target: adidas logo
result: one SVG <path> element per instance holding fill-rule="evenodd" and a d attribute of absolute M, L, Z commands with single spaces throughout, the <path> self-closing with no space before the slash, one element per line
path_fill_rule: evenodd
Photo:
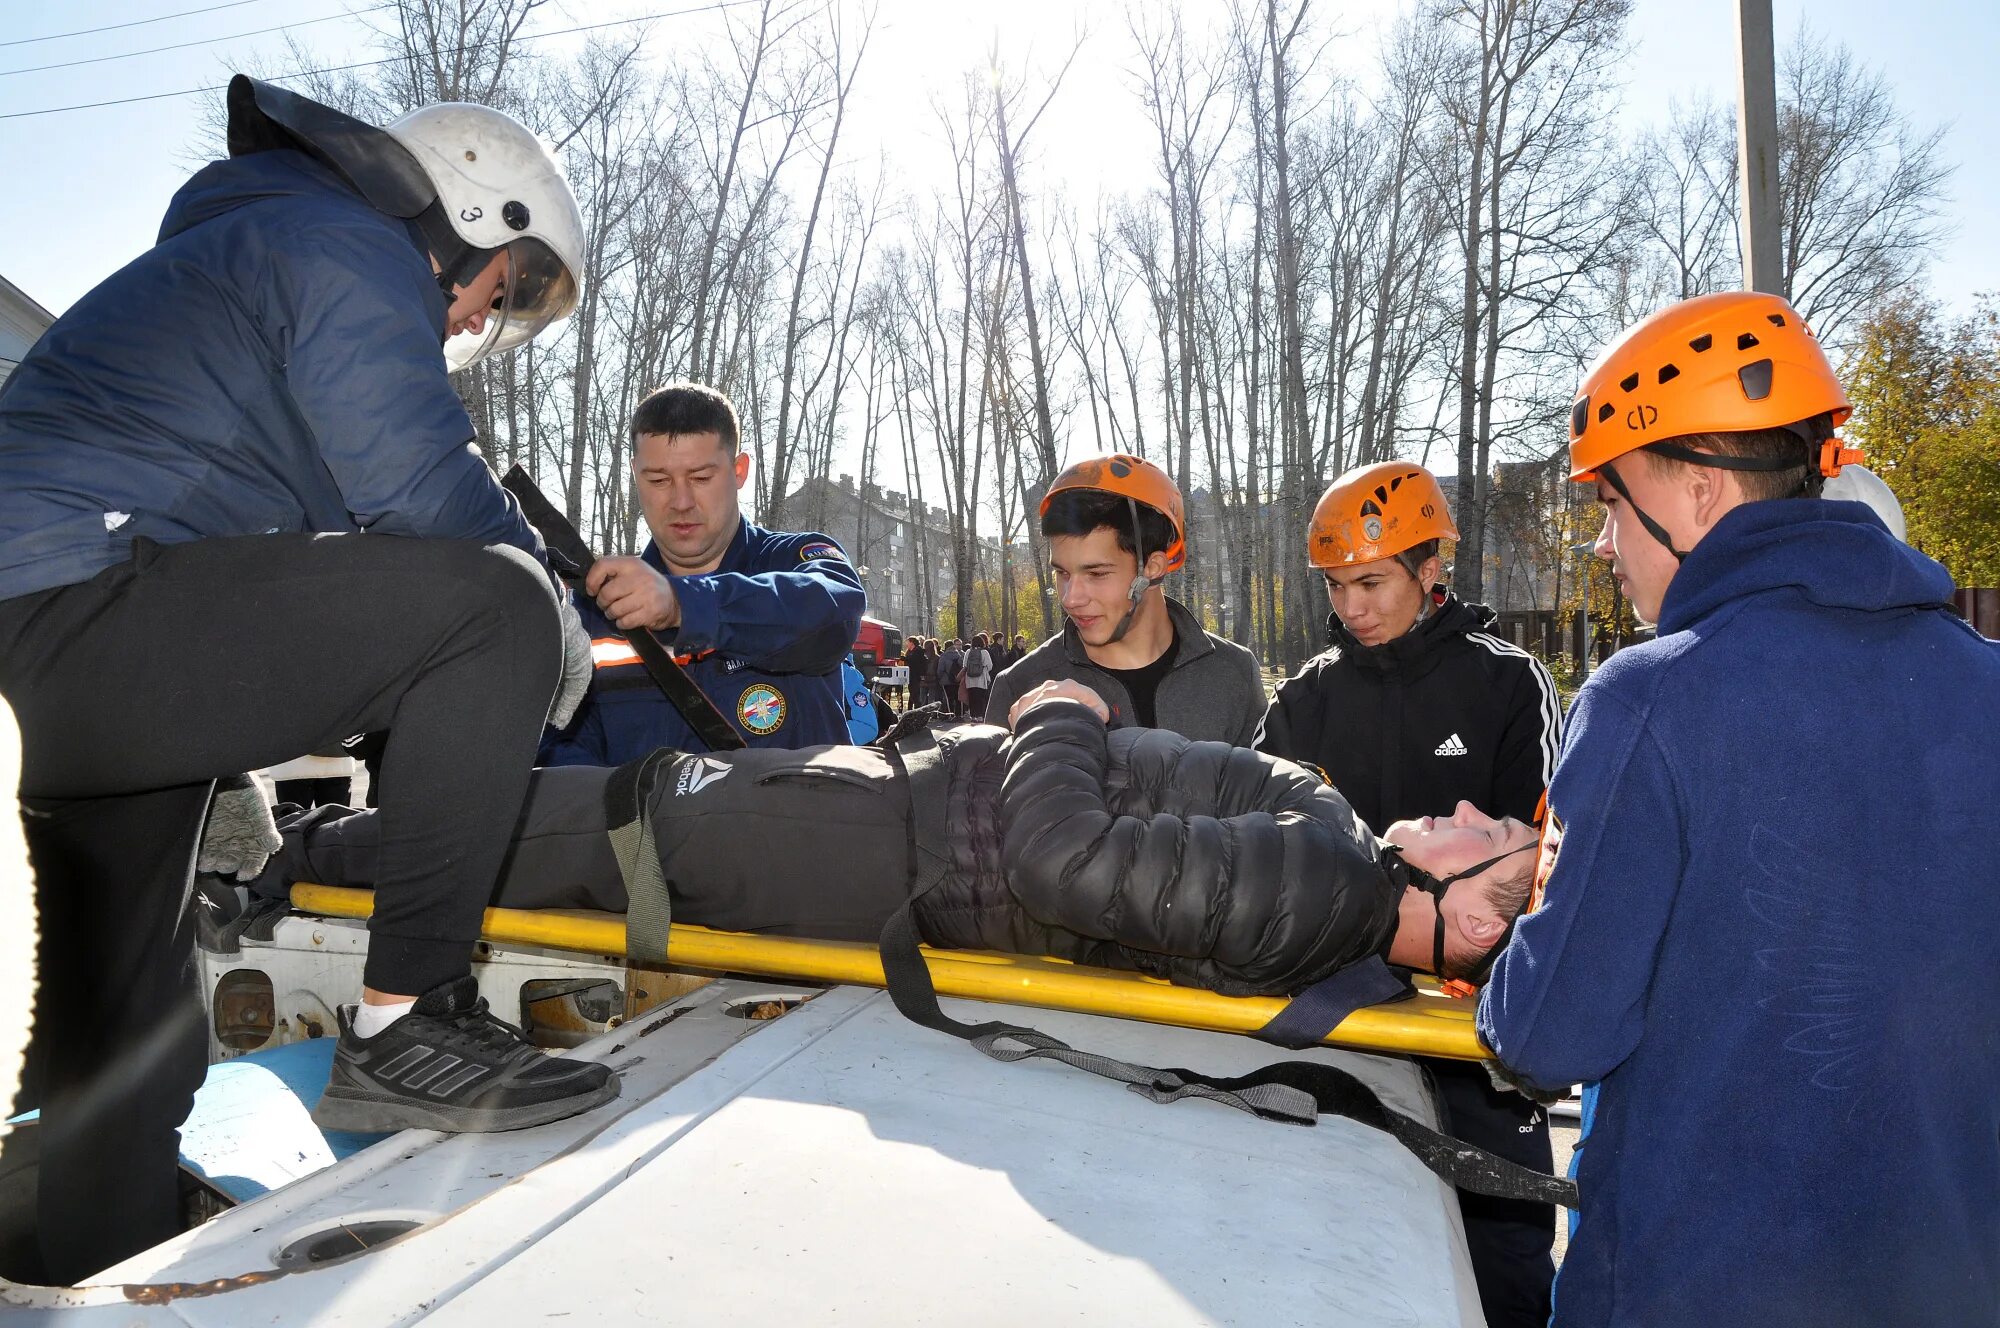
<path fill-rule="evenodd" d="M 1468 754 L 1468 749 L 1457 734 L 1454 733 L 1436 747 L 1433 754 L 1437 756 L 1462 756 Z"/>
<path fill-rule="evenodd" d="M 726 763 L 706 756 L 689 761 L 681 770 L 676 781 L 675 796 L 687 796 L 699 792 L 726 777 L 732 768 Z"/>
<path fill-rule="evenodd" d="M 419 1045 L 409 1048 L 387 1064 L 374 1071 L 374 1076 L 381 1082 L 400 1085 L 409 1091 L 425 1093 L 436 1099 L 448 1098 L 491 1072 L 490 1068 L 467 1062 L 461 1057 L 436 1049 Z"/>

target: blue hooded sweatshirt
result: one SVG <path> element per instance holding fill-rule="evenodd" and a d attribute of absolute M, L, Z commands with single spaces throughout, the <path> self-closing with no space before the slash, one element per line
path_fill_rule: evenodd
<path fill-rule="evenodd" d="M 751 747 L 791 748 L 849 742 L 846 690 L 840 669 L 858 633 L 867 598 L 858 574 L 836 542 L 822 534 L 774 532 L 739 519 L 739 528 L 714 573 L 693 576 L 671 576 L 654 544 L 641 557 L 668 578 L 681 604 L 681 626 L 658 635 L 680 655 L 686 672 Z M 621 765 L 661 747 L 684 751 L 708 750 L 647 673 L 627 640 L 591 601 L 579 595 L 578 609 L 592 640 L 596 667 L 590 692 L 567 728 L 545 734 L 538 765 Z"/>
<path fill-rule="evenodd" d="M 541 543 L 470 444 L 475 432 L 448 379 L 441 348 L 447 306 L 410 226 L 371 207 L 323 166 L 298 151 L 272 151 L 211 163 L 182 186 L 167 211 L 157 244 L 89 292 L 45 333 L 0 391 L 0 600 L 83 581 L 126 559 L 138 536 L 169 544 L 207 537 L 351 531 L 508 543 L 541 557 Z"/>
<path fill-rule="evenodd" d="M 2000 814 L 2000 644 L 1982 639 L 1947 609 L 1952 582 L 1940 565 L 1894 540 L 1861 503 L 1780 499 L 1731 510 L 1688 556 L 1668 588 L 1655 641 L 1620 652 L 1589 680 L 1573 707 L 1551 790 L 1540 909 L 1523 919 L 1481 996 L 1479 1030 L 1503 1063 L 1536 1084 L 1594 1083 L 1593 1111 L 1575 1170 L 1583 1205 L 1555 1290 L 1556 1325 L 2000 1325 L 2000 1007 L 1991 980 L 2000 946 L 1995 853 Z"/>

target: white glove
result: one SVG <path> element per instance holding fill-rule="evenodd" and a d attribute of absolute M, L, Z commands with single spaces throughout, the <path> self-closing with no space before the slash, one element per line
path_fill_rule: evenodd
<path fill-rule="evenodd" d="M 1568 1087 L 1546 1089 L 1527 1080 L 1496 1060 L 1484 1060 L 1483 1064 L 1494 1088 L 1501 1092 L 1514 1092 L 1545 1106 L 1560 1102 L 1568 1096 Z"/>
<path fill-rule="evenodd" d="M 256 877 L 284 843 L 274 821 L 270 797 L 262 782 L 249 775 L 226 777 L 217 782 L 197 859 L 197 871 L 246 881 Z"/>
<path fill-rule="evenodd" d="M 557 610 L 562 633 L 563 658 L 562 675 L 546 721 L 551 727 L 562 728 L 569 723 L 587 693 L 594 671 L 591 637 L 584 630 L 570 594 L 564 593 L 557 596 Z"/>

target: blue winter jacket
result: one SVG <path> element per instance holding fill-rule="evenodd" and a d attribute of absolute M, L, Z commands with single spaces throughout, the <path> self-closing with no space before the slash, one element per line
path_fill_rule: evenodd
<path fill-rule="evenodd" d="M 1951 580 L 1938 564 L 1895 541 L 1860 503 L 1782 499 L 1732 510 L 1688 556 L 1668 589 L 1657 640 L 1619 653 L 1590 679 L 1575 703 L 1550 791 L 1543 906 L 1521 922 L 1480 999 L 1479 1030 L 1503 1063 L 1543 1086 L 1595 1081 L 1594 1114 L 1575 1167 L 1583 1208 L 1555 1290 L 1556 1325 L 2000 1325 L 2000 1006 L 1991 980 L 2000 946 L 1995 857 L 2000 811 L 2000 650 L 1947 611 Z"/>
<path fill-rule="evenodd" d="M 691 678 L 752 747 L 794 748 L 849 741 L 841 666 L 859 630 L 866 597 L 857 573 L 837 544 L 823 534 L 773 532 L 743 521 L 715 573 L 668 577 L 681 603 L 681 625 L 658 635 L 680 655 Z M 538 765 L 619 765 L 663 746 L 685 751 L 708 750 L 646 672 L 628 642 L 587 597 L 576 597 L 585 628 L 591 633 L 597 668 L 591 690 L 567 729 L 546 733 Z M 664 575 L 667 569 L 654 545 L 641 556 Z"/>
<path fill-rule="evenodd" d="M 261 533 L 354 531 L 509 543 L 540 556 L 540 542 L 469 443 L 475 432 L 447 377 L 441 347 L 447 305 L 409 225 L 379 212 L 303 153 L 272 151 L 210 164 L 175 194 L 155 245 L 84 296 L 43 335 L 0 392 L 0 600 L 82 581 L 125 559 L 138 536 L 164 543 Z"/>

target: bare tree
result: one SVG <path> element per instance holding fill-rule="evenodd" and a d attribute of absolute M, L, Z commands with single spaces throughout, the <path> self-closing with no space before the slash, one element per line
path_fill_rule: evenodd
<path fill-rule="evenodd" d="M 1037 615 L 1014 597 L 1024 524 L 1038 584 L 1048 589 L 1034 507 L 1061 460 L 1078 449 L 1150 454 L 1190 498 L 1189 571 L 1175 594 L 1270 660 L 1295 661 L 1320 645 L 1324 606 L 1300 553 L 1307 511 L 1335 471 L 1400 455 L 1457 468 L 1460 593 L 1497 592 L 1485 531 L 1558 559 L 1547 594 L 1564 603 L 1577 583 L 1557 557 L 1580 517 L 1537 468 L 1506 467 L 1506 514 L 1487 520 L 1496 464 L 1548 458 L 1582 358 L 1614 328 L 1665 301 L 1736 282 L 1733 147 L 1727 108 L 1696 102 L 1638 136 L 1637 151 L 1610 148 L 1627 0 L 1408 0 L 1371 63 L 1329 58 L 1347 37 L 1307 0 L 1135 6 L 1111 36 L 1154 161 L 1143 190 L 1064 197 L 1035 150 L 1061 132 L 1080 42 L 1040 73 L 1002 68 L 997 47 L 936 103 L 938 144 L 893 170 L 856 142 L 876 0 L 750 0 L 711 20 L 722 39 L 657 49 L 646 23 L 609 28 L 578 50 L 535 45 L 548 0 L 397 0 L 369 15 L 384 63 L 340 70 L 295 44 L 269 74 L 378 124 L 421 103 L 456 96 L 509 108 L 560 148 L 583 212 L 582 300 L 573 319 L 520 353 L 459 375 L 459 387 L 490 459 L 528 464 L 603 548 L 630 550 L 644 541 L 624 425 L 643 392 L 673 376 L 699 377 L 733 395 L 756 466 L 751 507 L 765 520 L 826 526 L 845 502 L 829 473 L 856 469 L 858 525 L 841 529 L 862 562 L 915 576 L 904 609 L 933 631 L 1025 626 Z M 1802 29 L 1784 61 L 1781 161 L 1787 289 L 1836 349 L 1868 308 L 1912 286 L 1942 231 L 1943 137 L 1913 128 L 1878 72 Z M 221 143 L 223 107 L 207 106 L 208 149 Z M 900 472 L 908 505 L 876 489 Z M 892 512 L 907 538 L 885 545 Z"/>
<path fill-rule="evenodd" d="M 1689 107 L 1671 106 L 1667 125 L 1648 130 L 1639 142 L 1639 217 L 1659 257 L 1660 275 L 1652 282 L 1661 303 L 1728 288 L 1738 280 L 1735 131 L 1727 111 L 1704 99 Z"/>
<path fill-rule="evenodd" d="M 1226 51 L 1207 56 L 1192 51 L 1182 12 L 1178 6 L 1149 22 L 1134 15 L 1129 22 L 1139 56 L 1138 89 L 1153 133 L 1161 198 L 1167 209 L 1168 264 L 1164 272 L 1143 255 L 1160 320 L 1163 368 L 1171 377 L 1165 400 L 1174 446 L 1167 465 L 1184 494 L 1194 493 L 1193 442 L 1197 414 L 1207 435 L 1211 430 L 1207 395 L 1196 396 L 1198 310 L 1212 178 L 1234 118 Z M 1188 534 L 1189 602 L 1198 616 L 1202 613 L 1200 531 L 1191 523 Z"/>
<path fill-rule="evenodd" d="M 1460 362 L 1457 368 L 1458 485 L 1455 515 L 1462 535 L 1454 568 L 1454 586 L 1470 599 L 1483 596 L 1487 494 L 1502 382 L 1503 355 L 1546 333 L 1575 287 L 1599 266 L 1617 229 L 1605 217 L 1602 181 L 1616 175 L 1592 170 L 1605 127 L 1603 93 L 1629 0 L 1454 0 L 1437 16 L 1462 34 L 1460 73 L 1446 83 L 1445 106 L 1455 130 L 1451 153 L 1440 161 L 1440 178 L 1456 200 L 1462 269 Z"/>
<path fill-rule="evenodd" d="M 849 102 L 873 31 L 875 8 L 865 11 L 850 62 L 845 49 L 847 34 L 838 9 L 831 10 L 823 57 L 831 64 L 833 112 L 821 158 L 821 165 L 795 265 L 791 299 L 785 328 L 783 361 L 780 373 L 780 399 L 777 426 L 771 441 L 771 489 L 767 515 L 772 522 L 782 524 L 795 443 L 791 435 L 795 371 L 801 333 L 801 313 L 814 240 L 836 159 Z"/>
<path fill-rule="evenodd" d="M 1826 340 L 1841 345 L 1864 313 L 1913 283 L 1920 263 L 1945 235 L 1939 213 L 1953 168 L 1942 157 L 1943 128 L 1919 132 L 1897 106 L 1881 72 L 1861 65 L 1845 46 L 1826 42 L 1803 27 L 1782 61 L 1780 99 L 1780 219 L 1785 293 Z"/>
<path fill-rule="evenodd" d="M 751 114 L 770 97 L 766 77 L 785 43 L 809 18 L 805 0 L 762 0 L 753 26 L 741 30 L 732 23 L 731 48 L 739 87 L 734 122 L 725 142 L 717 140 L 712 156 L 714 180 L 710 217 L 691 308 L 687 374 L 705 382 L 714 372 L 712 305 L 726 287 L 770 196 L 777 175 L 803 122 L 795 99 L 784 95 L 797 89 L 781 89 L 775 115 L 788 121 L 793 131 L 768 167 L 732 244 L 723 230 L 736 198 L 744 153 L 759 123 Z M 729 75 L 717 68 L 703 84 L 692 90 L 685 109 L 699 123 L 701 108 L 716 91 L 729 85 Z"/>

